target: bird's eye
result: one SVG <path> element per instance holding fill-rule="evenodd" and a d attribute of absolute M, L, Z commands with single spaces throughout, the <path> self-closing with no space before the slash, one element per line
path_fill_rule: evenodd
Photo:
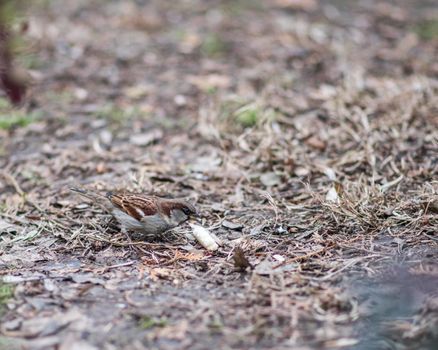
<path fill-rule="evenodd" d="M 191 210 L 189 208 L 185 207 L 183 207 L 182 210 L 184 213 L 184 214 L 189 215 L 191 214 Z"/>

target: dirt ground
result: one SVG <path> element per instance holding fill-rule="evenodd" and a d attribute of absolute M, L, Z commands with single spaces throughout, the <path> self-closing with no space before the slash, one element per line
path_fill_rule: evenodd
<path fill-rule="evenodd" d="M 0 349 L 110 350 L 117 349 L 438 349 L 438 9 L 433 1 L 325 1 L 309 0 L 59 1 L 35 1 L 27 12 L 26 52 L 18 57 L 33 79 L 25 107 L 16 110 L 1 101 L 0 128 Z M 201 211 L 202 224 L 221 240 L 220 250 L 210 253 L 195 241 L 187 224 L 150 240 L 129 242 L 109 215 L 68 190 L 73 185 L 104 192 L 120 189 L 188 199 Z"/>

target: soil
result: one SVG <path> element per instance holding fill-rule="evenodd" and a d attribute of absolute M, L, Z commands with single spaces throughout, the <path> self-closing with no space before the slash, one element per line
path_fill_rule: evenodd
<path fill-rule="evenodd" d="M 301 349 L 438 349 L 438 31 L 438 10 L 434 1 L 328 1 L 306 0 L 62 1 L 52 0 L 26 5 L 26 51 L 17 57 L 32 81 L 23 108 L 12 108 L 2 101 L 0 136 L 0 349 Z M 68 190 L 72 185 L 100 192 L 126 190 L 168 197 L 184 197 L 199 209 L 201 224 L 219 238 L 220 248 L 209 252 L 194 239 L 189 224 L 145 240 L 127 239 L 109 214 Z"/>

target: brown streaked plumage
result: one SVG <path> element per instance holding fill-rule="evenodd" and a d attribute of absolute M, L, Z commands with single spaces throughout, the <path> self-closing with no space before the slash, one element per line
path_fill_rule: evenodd
<path fill-rule="evenodd" d="M 109 192 L 104 196 L 84 189 L 72 188 L 71 190 L 79 194 L 92 200 L 102 207 L 111 212 L 121 225 L 123 231 L 134 231 L 149 234 L 158 234 L 175 227 L 184 222 L 192 215 L 197 215 L 197 211 L 195 207 L 187 201 L 180 199 L 167 199 L 154 196 L 124 192 L 113 193 Z"/>
<path fill-rule="evenodd" d="M 112 204 L 121 210 L 139 220 L 140 220 L 145 216 L 153 215 L 159 211 L 158 198 L 153 196 L 147 196 L 128 193 L 121 193 L 115 194 L 110 192 L 106 195 Z"/>

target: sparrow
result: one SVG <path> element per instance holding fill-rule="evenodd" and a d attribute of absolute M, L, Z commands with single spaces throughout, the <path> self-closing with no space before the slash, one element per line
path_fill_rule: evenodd
<path fill-rule="evenodd" d="M 122 232 L 134 231 L 138 234 L 157 235 L 178 226 L 186 221 L 192 216 L 198 215 L 196 208 L 190 203 L 181 199 L 168 199 L 155 196 L 125 192 L 109 192 L 104 195 L 83 189 L 79 188 L 71 188 L 70 190 L 80 195 L 89 199 L 113 215 L 120 224 Z"/>

